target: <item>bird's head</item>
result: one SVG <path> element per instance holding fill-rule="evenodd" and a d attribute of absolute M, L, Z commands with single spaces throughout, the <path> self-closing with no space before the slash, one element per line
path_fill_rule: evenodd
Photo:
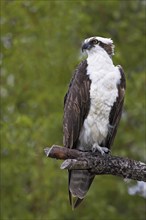
<path fill-rule="evenodd" d="M 108 38 L 98 37 L 91 37 L 86 39 L 85 39 L 82 45 L 82 52 L 86 51 L 87 53 L 88 54 L 105 50 L 111 58 L 112 55 L 114 55 L 114 45 L 112 40 Z"/>

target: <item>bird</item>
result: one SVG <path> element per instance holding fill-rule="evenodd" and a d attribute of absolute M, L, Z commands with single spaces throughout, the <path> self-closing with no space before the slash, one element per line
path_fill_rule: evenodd
<path fill-rule="evenodd" d="M 84 40 L 81 48 L 83 53 L 86 53 L 86 59 L 81 61 L 75 70 L 68 87 L 68 90 L 64 98 L 63 130 L 63 146 L 71 149 L 75 149 L 83 151 L 95 152 L 98 151 L 103 155 L 109 152 L 113 143 L 121 117 L 126 89 L 126 80 L 123 68 L 119 65 L 115 66 L 112 59 L 114 52 L 114 44 L 112 39 L 98 36 L 94 36 Z M 68 188 L 70 205 L 74 208 L 78 207 L 85 197 L 94 179 L 95 175 L 90 173 L 88 170 L 68 170 Z"/>

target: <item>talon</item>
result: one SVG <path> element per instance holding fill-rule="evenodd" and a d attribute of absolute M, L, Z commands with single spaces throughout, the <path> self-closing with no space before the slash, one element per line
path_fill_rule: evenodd
<path fill-rule="evenodd" d="M 108 148 L 99 146 L 98 144 L 94 144 L 92 148 L 92 152 L 95 153 L 97 151 L 101 153 L 101 155 L 104 155 L 105 153 L 109 153 L 110 151 Z"/>
<path fill-rule="evenodd" d="M 92 152 L 95 153 L 97 150 L 96 146 L 93 146 L 92 148 Z"/>
<path fill-rule="evenodd" d="M 102 147 L 102 149 L 105 153 L 109 153 L 110 151 L 108 148 L 104 147 Z"/>

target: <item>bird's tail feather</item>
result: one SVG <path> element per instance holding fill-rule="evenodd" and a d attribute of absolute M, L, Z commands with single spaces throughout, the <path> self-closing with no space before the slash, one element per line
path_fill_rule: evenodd
<path fill-rule="evenodd" d="M 69 171 L 69 197 L 70 203 L 72 207 L 72 209 L 76 208 L 83 200 L 90 187 L 95 175 L 91 174 L 88 170 L 71 170 L 73 171 Z M 76 197 L 75 199 L 72 197 Z"/>
<path fill-rule="evenodd" d="M 72 208 L 73 211 L 80 203 L 81 203 L 84 198 L 81 199 L 77 197 L 73 197 L 70 191 L 69 192 L 69 198 L 70 204 Z"/>

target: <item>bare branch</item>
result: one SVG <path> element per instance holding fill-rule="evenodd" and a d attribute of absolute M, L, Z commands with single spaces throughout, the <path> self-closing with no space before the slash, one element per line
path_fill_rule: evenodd
<path fill-rule="evenodd" d="M 140 181 L 145 181 L 146 183 L 146 164 L 139 161 L 137 161 L 130 159 L 117 156 L 114 156 L 107 154 L 103 156 L 97 152 L 96 153 L 90 152 L 85 152 L 73 149 L 71 149 L 55 145 L 54 145 L 50 148 L 48 148 L 44 149 L 45 152 L 48 158 L 49 157 L 64 160 L 66 160 L 61 164 L 61 169 L 70 169 L 68 170 L 77 169 L 87 169 L 89 170 L 96 175 L 103 174 L 109 174 Z"/>

